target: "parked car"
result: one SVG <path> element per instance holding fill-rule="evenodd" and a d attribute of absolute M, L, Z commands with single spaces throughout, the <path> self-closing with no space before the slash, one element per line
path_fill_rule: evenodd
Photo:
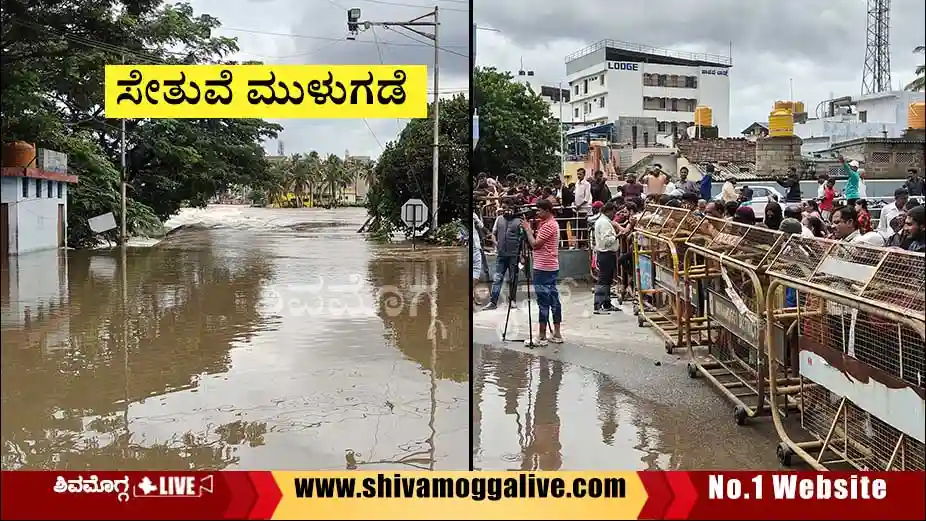
<path fill-rule="evenodd" d="M 764 186 L 748 186 L 753 192 L 753 197 L 749 204 L 752 207 L 758 221 L 764 221 L 764 213 L 767 203 L 774 200 L 773 195 L 784 208 L 784 194 L 775 188 Z M 715 202 L 722 200 L 722 196 L 719 195 L 714 198 Z"/>

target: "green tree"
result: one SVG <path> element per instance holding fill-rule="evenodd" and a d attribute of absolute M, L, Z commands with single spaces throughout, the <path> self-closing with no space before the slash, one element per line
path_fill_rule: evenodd
<path fill-rule="evenodd" d="M 404 228 L 400 216 L 401 205 L 411 198 L 418 198 L 430 204 L 432 180 L 432 119 L 414 119 L 406 124 L 397 140 L 388 143 L 372 171 L 372 178 L 366 204 L 369 212 L 376 222 L 370 231 L 376 233 L 383 231 L 385 235 L 393 229 Z M 439 161 L 440 167 L 438 180 L 439 192 L 439 224 L 445 224 L 457 219 L 466 219 L 469 212 L 469 202 L 471 198 L 468 154 L 471 140 L 469 100 L 461 94 L 449 99 L 441 99 L 439 124 L 440 144 Z"/>
<path fill-rule="evenodd" d="M 916 78 L 906 86 L 906 89 L 912 91 L 923 91 L 926 87 L 926 64 L 919 64 L 915 70 Z M 921 45 L 914 48 L 914 53 L 921 54 L 926 54 L 926 46 Z"/>
<path fill-rule="evenodd" d="M 338 195 L 344 187 L 348 185 L 352 180 L 350 173 L 342 159 L 336 155 L 330 154 L 322 164 L 322 170 L 321 177 L 322 185 L 327 192 L 326 203 L 326 207 L 330 208 L 338 206 L 339 202 Z"/>
<path fill-rule="evenodd" d="M 239 49 L 234 38 L 211 36 L 220 23 L 213 16 L 195 14 L 188 3 L 168 4 L 161 0 L 2 0 L 0 39 L 3 51 L 0 72 L 0 133 L 5 141 L 20 139 L 70 154 L 69 168 L 82 178 L 69 194 L 69 245 L 86 246 L 96 241 L 85 224 L 88 217 L 109 211 L 119 214 L 120 144 L 119 120 L 106 120 L 103 108 L 103 76 L 106 63 L 219 63 Z M 126 122 L 127 171 L 129 201 L 127 219 L 130 229 L 148 222 L 153 217 L 164 220 L 185 205 L 202 206 L 215 194 L 233 185 L 254 187 L 263 184 L 270 173 L 259 141 L 274 137 L 281 127 L 258 120 L 131 120 Z"/>
<path fill-rule="evenodd" d="M 492 175 L 499 176 L 515 173 L 529 179 L 548 179 L 560 171 L 560 163 L 557 154 L 560 148 L 559 126 L 550 113 L 548 105 L 528 87 L 515 81 L 511 74 L 500 72 L 493 68 L 477 68 L 473 71 L 473 104 L 479 115 L 479 140 L 473 154 L 473 172 L 487 172 Z"/>

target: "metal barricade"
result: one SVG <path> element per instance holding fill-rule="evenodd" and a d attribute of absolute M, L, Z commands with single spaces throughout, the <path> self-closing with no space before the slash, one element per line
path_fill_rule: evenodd
<path fill-rule="evenodd" d="M 777 255 L 787 238 L 782 232 L 708 217 L 703 219 L 688 240 L 684 258 L 683 278 L 687 291 L 703 310 L 703 321 L 685 321 L 686 342 L 689 351 L 688 375 L 693 378 L 703 376 L 734 404 L 734 418 L 737 424 L 744 425 L 747 419 L 767 413 L 765 313 L 766 268 Z M 773 376 L 783 387 L 795 384 L 786 368 Z M 776 341 L 783 344 L 784 335 L 776 335 Z M 706 346 L 706 350 L 694 349 L 698 344 Z"/>
<path fill-rule="evenodd" d="M 693 311 L 690 295 L 684 291 L 681 259 L 684 254 L 687 240 L 700 222 L 699 218 L 686 209 L 654 205 L 646 207 L 635 228 L 633 245 L 637 302 L 636 313 L 639 327 L 650 324 L 665 341 L 666 352 L 672 353 L 675 348 L 685 346 L 684 323 L 698 319 L 689 316 Z"/>
<path fill-rule="evenodd" d="M 766 318 L 770 326 L 792 320 L 797 334 L 794 353 L 799 377 L 800 426 L 810 435 L 811 441 L 794 441 L 787 431 L 775 404 L 781 398 L 774 378 L 769 379 L 772 418 L 781 440 L 777 450 L 780 463 L 788 466 L 795 454 L 817 470 L 846 465 L 862 470 L 925 470 L 926 392 L 924 377 L 924 339 L 926 335 L 926 298 L 924 294 L 924 255 L 909 252 L 793 236 L 785 244 L 767 271 L 770 281 L 766 299 Z M 770 375 L 787 363 L 772 348 L 773 327 L 766 327 Z M 797 308 L 790 310 L 776 304 L 782 293 L 790 291 Z"/>

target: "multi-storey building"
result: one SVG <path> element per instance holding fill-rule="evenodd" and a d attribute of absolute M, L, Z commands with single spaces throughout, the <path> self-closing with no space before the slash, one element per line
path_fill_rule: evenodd
<path fill-rule="evenodd" d="M 610 40 L 603 40 L 566 57 L 566 73 L 571 96 L 569 102 L 573 122 L 591 125 L 611 123 L 623 117 L 656 118 L 658 136 L 667 136 L 693 125 L 695 108 L 701 104 L 712 109 L 713 123 L 721 136 L 729 136 L 730 98 L 729 73 L 733 63 L 729 56 L 674 51 Z"/>

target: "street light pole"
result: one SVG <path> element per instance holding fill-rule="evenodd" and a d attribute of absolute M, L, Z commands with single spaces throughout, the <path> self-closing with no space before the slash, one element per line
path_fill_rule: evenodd
<path fill-rule="evenodd" d="M 394 28 L 401 28 L 422 36 L 432 41 L 434 45 L 433 102 L 433 133 L 431 215 L 431 222 L 432 232 L 436 232 L 438 225 L 438 216 L 439 150 L 440 143 L 439 132 L 439 56 L 440 52 L 439 39 L 439 9 L 436 5 L 432 11 L 408 21 L 400 22 L 376 22 L 360 20 L 361 13 L 360 9 L 354 8 L 348 10 L 348 40 L 354 40 L 360 31 L 379 26 L 389 29 Z M 433 34 L 416 28 L 415 27 L 433 27 Z M 430 17 L 434 20 L 425 20 Z"/>

